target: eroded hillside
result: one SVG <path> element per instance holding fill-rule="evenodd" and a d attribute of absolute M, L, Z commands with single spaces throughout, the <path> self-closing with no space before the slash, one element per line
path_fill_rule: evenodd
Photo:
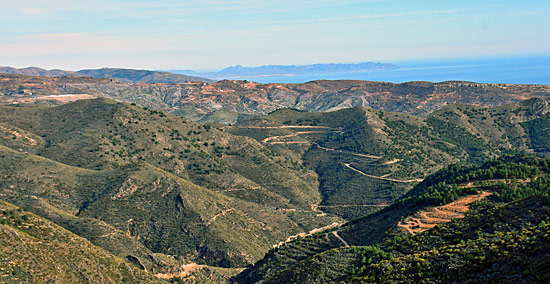
<path fill-rule="evenodd" d="M 358 106 L 364 106 L 381 110 L 407 113 L 417 115 L 425 115 L 449 105 L 458 103 L 485 106 L 501 105 L 536 97 L 549 97 L 550 91 L 549 86 L 539 85 L 481 84 L 469 82 L 443 82 L 439 83 L 421 82 L 411 82 L 399 84 L 377 82 L 344 80 L 332 81 L 314 81 L 301 84 L 262 84 L 246 81 L 235 81 L 225 80 L 213 83 L 192 82 L 179 84 L 145 83 L 130 84 L 108 79 L 97 79 L 68 77 L 50 78 L 3 74 L 0 78 L 0 103 L 6 104 L 13 103 L 35 102 L 56 104 L 80 98 L 105 97 L 136 103 L 143 106 L 174 111 L 178 114 L 196 120 L 215 120 L 233 124 L 242 119 L 244 115 L 262 115 L 281 108 L 294 108 L 309 111 L 329 111 Z"/>

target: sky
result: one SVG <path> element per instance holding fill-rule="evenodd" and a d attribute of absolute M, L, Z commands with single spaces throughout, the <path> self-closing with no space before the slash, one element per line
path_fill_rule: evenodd
<path fill-rule="evenodd" d="M 78 70 L 88 68 L 113 67 L 163 70 L 176 69 L 213 70 L 235 65 L 256 66 L 275 64 L 298 65 L 321 63 L 351 63 L 373 61 L 394 63 L 405 60 L 433 60 L 454 58 L 550 56 L 550 1 L 546 0 L 463 0 L 459 1 L 435 0 L 262 0 L 252 1 L 230 0 L 133 0 L 0 0 L 0 66 L 24 67 L 35 66 L 50 69 Z"/>

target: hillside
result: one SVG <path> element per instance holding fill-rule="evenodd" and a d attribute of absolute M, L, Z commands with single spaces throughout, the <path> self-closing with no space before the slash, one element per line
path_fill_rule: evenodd
<path fill-rule="evenodd" d="M 452 104 L 475 104 L 481 106 L 493 106 L 516 102 L 535 97 L 549 98 L 550 90 L 548 86 L 540 85 L 481 84 L 469 82 L 444 82 L 440 83 L 418 82 L 411 82 L 399 84 L 362 81 L 316 81 L 300 84 L 262 84 L 246 81 L 232 81 L 226 80 L 213 83 L 192 82 L 180 84 L 134 84 L 98 79 L 67 77 L 54 78 L 34 77 L 4 74 L 0 76 L 0 104 L 21 103 L 43 103 L 58 104 L 81 98 L 104 97 L 136 103 L 142 106 L 174 111 L 183 116 L 197 121 L 204 118 L 214 118 L 217 112 L 234 114 L 230 116 L 223 114 L 220 121 L 233 124 L 243 119 L 242 115 L 261 115 L 283 108 L 292 108 L 309 111 L 323 112 L 359 106 L 364 106 L 380 110 L 405 113 L 423 116 Z"/>
<path fill-rule="evenodd" d="M 548 277 L 546 268 L 550 260 L 548 253 L 548 236 L 550 216 L 550 200 L 547 195 L 550 191 L 549 159 L 516 157 L 492 161 L 481 166 L 452 166 L 429 177 L 394 204 L 376 213 L 349 223 L 334 231 L 322 233 L 289 243 L 268 253 L 265 258 L 239 275 L 235 280 L 240 283 L 286 283 L 290 282 L 309 283 L 334 282 L 381 283 L 438 282 L 453 283 L 469 281 L 496 281 L 515 282 L 522 278 L 531 283 L 543 283 Z M 490 193 L 475 203 L 467 204 L 465 215 L 441 218 L 437 226 L 414 235 L 401 226 L 407 219 L 424 211 L 455 202 L 485 192 Z"/>
<path fill-rule="evenodd" d="M 104 250 L 95 246 L 85 239 L 72 233 L 49 221 L 6 202 L 0 200 L 0 259 L 0 282 L 5 283 L 168 283 L 154 277 L 116 257 Z"/>
<path fill-rule="evenodd" d="M 17 74 L 29 76 L 52 77 L 60 77 L 65 76 L 82 77 L 105 78 L 109 78 L 116 79 L 123 82 L 130 83 L 181 83 L 194 81 L 201 82 L 214 82 L 214 80 L 193 76 L 187 76 L 187 75 L 156 71 L 115 68 L 87 69 L 76 71 L 68 71 L 56 69 L 48 70 L 36 67 L 21 68 L 3 67 L 0 66 L 0 73 Z"/>
<path fill-rule="evenodd" d="M 264 116 L 248 120 L 227 129 L 232 133 L 253 138 L 274 152 L 300 160 L 319 176 L 319 189 L 323 198 L 319 208 L 328 213 L 336 214 L 348 219 L 365 215 L 391 204 L 424 178 L 445 166 L 461 161 L 480 162 L 503 154 L 525 151 L 548 155 L 545 126 L 549 119 L 550 103 L 541 99 L 531 99 L 524 102 L 495 107 L 481 107 L 469 105 L 455 105 L 444 108 L 425 117 L 419 117 L 406 114 L 385 112 L 362 107 L 325 113 L 312 113 L 294 110 L 279 110 Z"/>
<path fill-rule="evenodd" d="M 198 124 L 156 111 L 105 99 L 76 101 L 59 107 L 28 106 L 0 107 L 0 134 L 2 165 L 0 169 L 2 198 L 51 220 L 98 245 L 123 258 L 138 259 L 142 266 L 154 271 L 162 271 L 165 266 L 152 253 L 176 255 L 190 262 L 226 267 L 240 267 L 258 260 L 270 248 L 289 236 L 327 225 L 340 219 L 321 215 L 311 207 L 319 202 L 315 174 L 288 158 L 273 153 L 252 139 L 243 139 L 210 125 Z"/>

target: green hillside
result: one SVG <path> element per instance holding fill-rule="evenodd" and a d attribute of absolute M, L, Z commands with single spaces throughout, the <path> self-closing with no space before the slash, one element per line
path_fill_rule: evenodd
<path fill-rule="evenodd" d="M 405 267 L 403 277 L 413 277 L 410 254 L 423 253 L 434 268 L 437 257 L 425 254 L 433 249 L 418 241 L 415 246 L 420 251 L 400 250 L 407 240 L 431 234 L 440 223 L 461 224 L 455 233 L 471 231 L 465 222 L 487 210 L 495 210 L 526 198 L 547 193 L 548 160 L 531 157 L 494 159 L 500 156 L 530 153 L 547 156 L 546 138 L 549 103 L 541 98 L 495 107 L 452 105 L 423 117 L 359 107 L 324 113 L 314 113 L 291 109 L 277 110 L 265 116 L 242 119 L 229 112 L 227 118 L 241 120 L 236 126 L 192 122 L 177 116 L 131 104 L 101 98 L 74 102 L 54 107 L 21 104 L 0 107 L 0 195 L 2 199 L 51 221 L 132 265 L 167 279 L 178 277 L 187 281 L 223 282 L 248 266 L 234 281 L 246 283 L 264 281 L 268 283 L 356 281 L 402 281 L 375 265 L 401 257 L 399 267 Z M 438 250 L 452 240 L 441 240 Z M 508 250 L 495 244 L 498 252 Z M 344 218 L 351 221 L 340 226 Z"/>
<path fill-rule="evenodd" d="M 85 239 L 72 233 L 49 221 L 6 202 L 0 200 L 0 282 L 5 283 L 168 283 L 154 277 L 102 249 L 95 246 Z"/>
<path fill-rule="evenodd" d="M 240 283 L 260 282 L 265 283 L 285 283 L 289 282 L 312 283 L 348 281 L 384 283 L 393 282 L 400 283 L 440 281 L 445 282 L 478 281 L 482 279 L 503 280 L 508 282 L 527 277 L 532 282 L 544 282 L 548 260 L 548 236 L 550 177 L 549 159 L 519 157 L 493 161 L 480 166 L 451 166 L 429 177 L 394 204 L 378 212 L 346 224 L 335 231 L 322 233 L 289 243 L 268 253 L 265 258 L 239 275 L 235 280 Z M 429 220 L 438 217 L 425 218 L 424 222 L 432 222 L 435 227 L 427 226 L 413 235 L 406 230 L 407 221 L 438 211 L 442 213 L 445 207 L 476 196 L 483 196 L 483 192 L 491 193 L 484 198 L 465 206 L 465 215 L 449 217 L 440 214 L 439 221 Z M 353 247 L 345 247 L 337 236 Z M 512 272 L 507 271 L 511 267 L 518 267 Z"/>
<path fill-rule="evenodd" d="M 349 219 L 365 215 L 392 203 L 424 178 L 447 165 L 461 161 L 480 162 L 505 154 L 534 151 L 543 155 L 548 154 L 544 145 L 547 135 L 545 123 L 550 107 L 547 101 L 540 99 L 533 99 L 518 103 L 495 107 L 480 107 L 469 105 L 455 105 L 444 108 L 425 117 L 419 117 L 406 114 L 386 112 L 361 107 L 325 113 L 312 113 L 293 110 L 279 110 L 265 116 L 248 120 L 228 129 L 234 134 L 252 137 L 274 152 L 300 160 L 319 175 L 319 186 L 323 200 L 319 206 L 323 210 Z"/>
<path fill-rule="evenodd" d="M 220 128 L 211 125 L 194 123 L 157 111 L 103 99 L 84 100 L 54 108 L 28 107 L 3 107 L 0 119 L 6 123 L 36 134 L 46 141 L 46 145 L 38 150 L 39 155 L 73 166 L 97 170 L 111 169 L 132 163 L 144 161 L 166 171 L 211 189 L 221 191 L 228 190 L 231 185 L 248 188 L 255 190 L 225 191 L 228 195 L 235 195 L 253 200 L 270 196 L 278 206 L 285 207 L 290 203 L 307 208 L 318 199 L 315 178 L 310 171 L 285 157 L 276 155 L 253 140 L 240 138 L 227 134 Z"/>
<path fill-rule="evenodd" d="M 162 269 L 151 253 L 177 255 L 189 261 L 225 267 L 239 267 L 255 261 L 274 245 L 292 235 L 330 224 L 340 219 L 321 215 L 311 209 L 319 200 L 314 174 L 291 160 L 268 150 L 254 140 L 234 136 L 212 125 L 194 123 L 156 111 L 103 99 L 76 102 L 53 108 L 30 106 L 3 107 L 0 115 L 3 141 L 7 147 L 1 147 L 2 162 L 0 188 L 5 199 L 46 217 L 121 257 L 133 256 L 150 269 Z M 14 146 L 13 141 L 21 141 L 27 144 L 24 148 Z"/>

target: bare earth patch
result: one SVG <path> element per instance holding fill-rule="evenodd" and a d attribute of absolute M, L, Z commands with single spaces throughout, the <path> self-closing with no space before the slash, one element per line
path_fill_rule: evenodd
<path fill-rule="evenodd" d="M 449 222 L 453 219 L 459 218 L 463 218 L 468 210 L 471 203 L 481 200 L 493 194 L 489 192 L 481 192 L 480 194 L 467 196 L 445 205 L 427 208 L 419 211 L 398 224 L 397 225 L 413 235 L 423 232 L 440 224 Z"/>

